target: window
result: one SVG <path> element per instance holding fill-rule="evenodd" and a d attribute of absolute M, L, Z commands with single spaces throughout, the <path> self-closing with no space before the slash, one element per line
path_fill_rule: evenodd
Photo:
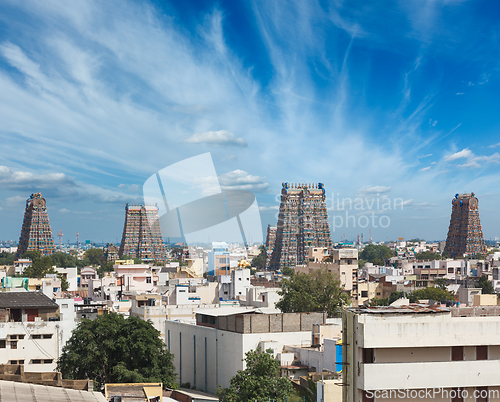
<path fill-rule="evenodd" d="M 17 339 L 17 335 L 10 335 L 10 339 L 15 340 Z"/>
<path fill-rule="evenodd" d="M 463 361 L 464 359 L 464 350 L 463 346 L 452 346 L 452 361 Z"/>
<path fill-rule="evenodd" d="M 376 295 L 379 296 L 382 294 L 379 292 L 377 292 Z"/>
<path fill-rule="evenodd" d="M 361 291 L 361 297 L 364 297 L 362 298 L 368 297 L 368 291 Z"/>
<path fill-rule="evenodd" d="M 19 359 L 18 364 L 24 364 L 24 360 L 20 360 Z"/>
<path fill-rule="evenodd" d="M 489 400 L 488 397 L 488 387 L 476 387 L 476 388 L 475 392 L 477 396 L 476 399 L 477 402 L 486 402 Z"/>
<path fill-rule="evenodd" d="M 17 360 L 11 360 L 10 359 L 9 364 L 13 364 L 17 365 L 18 364 Z"/>
<path fill-rule="evenodd" d="M 476 360 L 488 360 L 488 346 L 476 346 Z"/>
<path fill-rule="evenodd" d="M 42 363 L 47 364 L 52 364 L 53 360 L 54 359 L 46 359 L 42 361 L 44 362 Z"/>
<path fill-rule="evenodd" d="M 150 283 L 148 284 L 152 283 L 152 281 L 151 277 L 147 277 L 146 279 L 146 283 Z"/>
<path fill-rule="evenodd" d="M 13 349 L 17 349 L 17 341 L 11 341 L 10 344 L 10 348 Z"/>
<path fill-rule="evenodd" d="M 18 339 L 20 340 L 24 339 L 24 336 L 26 335 L 22 334 L 21 335 L 17 335 Z"/>
<path fill-rule="evenodd" d="M 44 334 L 42 335 L 43 339 L 50 339 L 52 338 L 52 334 Z"/>
<path fill-rule="evenodd" d="M 68 304 L 62 304 L 62 308 L 68 308 Z"/>
<path fill-rule="evenodd" d="M 42 337 L 42 335 L 38 334 L 33 334 L 32 337 L 32 339 L 41 339 Z"/>
<path fill-rule="evenodd" d="M 6 340 L 0 340 L 0 348 L 6 348 Z"/>
<path fill-rule="evenodd" d="M 42 364 L 42 360 L 40 359 L 32 359 L 31 363 L 34 364 Z"/>
<path fill-rule="evenodd" d="M 374 349 L 372 348 L 363 348 L 363 363 L 374 363 Z"/>

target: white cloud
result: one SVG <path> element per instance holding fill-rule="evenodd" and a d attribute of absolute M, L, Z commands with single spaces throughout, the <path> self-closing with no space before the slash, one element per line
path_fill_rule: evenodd
<path fill-rule="evenodd" d="M 475 168 L 480 168 L 481 166 L 477 161 L 473 160 L 470 161 L 463 164 L 457 165 L 457 167 L 467 169 L 465 168 L 477 169 Z"/>
<path fill-rule="evenodd" d="M 255 192 L 266 192 L 269 188 L 269 184 L 264 181 L 265 178 L 248 174 L 248 173 L 242 170 L 234 170 L 236 171 L 229 172 L 220 176 L 219 179 L 221 186 L 224 188 L 236 190 L 245 190 Z"/>
<path fill-rule="evenodd" d="M 22 197 L 18 195 L 14 196 L 13 196 L 6 199 L 5 204 L 9 206 L 17 206 L 26 202 L 27 197 L 25 198 Z"/>
<path fill-rule="evenodd" d="M 220 160 L 224 162 L 236 161 L 237 159 L 237 157 L 236 156 L 232 154 L 229 154 L 225 156 Z"/>
<path fill-rule="evenodd" d="M 455 153 L 454 154 L 445 156 L 444 159 L 446 161 L 453 161 L 462 158 L 467 158 L 471 156 L 472 154 L 472 152 L 467 148 Z"/>
<path fill-rule="evenodd" d="M 0 186 L 4 189 L 24 190 L 27 191 L 38 189 L 51 189 L 63 186 L 66 187 L 75 187 L 76 185 L 73 179 L 67 176 L 63 173 L 55 173 L 37 174 L 26 171 L 14 171 L 6 166 L 0 166 Z"/>
<path fill-rule="evenodd" d="M 91 184 L 79 182 L 63 173 L 58 173 L 36 174 L 32 172 L 26 171 L 13 170 L 5 166 L 0 166 L 0 186 L 3 190 L 7 190 L 25 193 L 25 197 L 19 196 L 11 197 L 6 200 L 12 205 L 21 200 L 25 201 L 31 193 L 40 192 L 47 198 L 75 199 L 76 196 L 79 200 L 91 199 L 102 202 L 137 202 L 141 200 L 136 196 Z"/>
<path fill-rule="evenodd" d="M 126 184 L 121 184 L 117 187 L 123 189 L 130 192 L 131 193 L 136 194 L 140 192 L 141 188 L 139 185 L 135 184 L 130 184 L 132 185 Z"/>
<path fill-rule="evenodd" d="M 248 145 L 242 138 L 238 138 L 232 133 L 228 131 L 224 130 L 218 131 L 209 131 L 201 133 L 197 133 L 186 139 L 184 142 L 189 143 L 207 144 L 211 145 L 226 146 L 230 146 L 247 147 Z"/>
<path fill-rule="evenodd" d="M 456 95 L 460 95 L 458 96 L 463 95 L 464 95 L 464 92 L 457 92 Z"/>
<path fill-rule="evenodd" d="M 496 143 L 496 144 L 489 145 L 489 148 L 494 148 L 500 146 L 500 143 Z"/>
<path fill-rule="evenodd" d="M 271 211 L 275 211 L 279 210 L 279 206 L 275 205 L 277 206 L 259 206 L 259 211 L 264 212 Z"/>
<path fill-rule="evenodd" d="M 360 197 L 373 196 L 382 194 L 387 193 L 391 190 L 391 187 L 386 186 L 382 186 L 378 185 L 380 186 L 365 186 L 361 188 L 357 191 L 357 196 Z"/>
<path fill-rule="evenodd" d="M 427 171 L 430 170 L 430 166 L 426 167 L 425 167 L 419 170 L 421 172 Z"/>

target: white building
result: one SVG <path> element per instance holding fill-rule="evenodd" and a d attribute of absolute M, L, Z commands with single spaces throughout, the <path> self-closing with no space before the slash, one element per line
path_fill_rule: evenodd
<path fill-rule="evenodd" d="M 77 267 L 64 268 L 56 267 L 55 266 L 55 271 L 64 278 L 65 278 L 69 285 L 68 291 L 77 291 L 78 289 L 78 272 Z"/>
<path fill-rule="evenodd" d="M 189 382 L 191 386 L 213 394 L 218 386 L 229 387 L 229 382 L 236 372 L 245 368 L 244 358 L 246 352 L 259 348 L 262 350 L 273 349 L 275 356 L 283 351 L 284 345 L 303 345 L 311 342 L 311 335 L 312 325 L 318 322 L 324 323 L 327 317 L 321 313 L 261 314 L 254 314 L 255 311 L 243 308 L 218 308 L 200 312 L 196 315 L 197 325 L 170 321 L 165 322 L 166 343 L 167 347 L 174 355 L 174 364 L 179 377 L 179 383 Z"/>
<path fill-rule="evenodd" d="M 58 305 L 41 292 L 0 292 L 0 364 L 23 364 L 25 372 L 50 372 L 55 370 L 57 361 L 59 357 L 61 333 L 61 324 L 58 320 Z"/>
<path fill-rule="evenodd" d="M 394 307 L 367 307 L 347 310 L 343 317 L 343 338 L 345 367 L 343 373 L 343 402 L 388 401 L 402 400 L 399 391 L 405 392 L 405 400 L 418 400 L 429 399 L 427 391 L 436 392 L 433 396 L 433 401 L 456 401 L 460 400 L 491 401 L 500 400 L 500 320 L 500 308 L 496 306 L 445 309 L 437 306 L 411 305 Z M 464 398 L 453 398 L 459 390 Z M 484 396 L 489 393 L 487 400 L 479 397 Z"/>

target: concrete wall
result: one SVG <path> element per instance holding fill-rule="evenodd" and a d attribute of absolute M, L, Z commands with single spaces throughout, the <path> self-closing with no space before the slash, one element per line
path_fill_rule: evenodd
<path fill-rule="evenodd" d="M 227 316 L 219 316 L 217 319 L 217 329 L 248 334 L 249 333 L 290 332 L 311 331 L 314 324 L 326 324 L 326 313 L 280 313 L 278 314 L 243 314 Z"/>
<path fill-rule="evenodd" d="M 0 349 L 0 364 L 6 364 L 13 360 L 24 360 L 24 370 L 27 372 L 51 372 L 55 370 L 56 366 L 56 362 L 59 356 L 59 347 L 61 326 L 59 322 L 37 321 L 33 322 L 14 322 L 0 323 L 0 340 L 6 340 L 6 347 Z M 38 360 L 42 361 L 39 364 L 34 362 Z M 51 337 L 43 339 L 43 335 Z M 41 339 L 35 339 L 40 335 Z"/>
<path fill-rule="evenodd" d="M 237 371 L 245 368 L 244 361 L 245 353 L 262 345 L 265 347 L 269 346 L 269 340 L 273 343 L 273 350 L 281 351 L 285 344 L 299 344 L 310 341 L 311 331 L 299 332 L 288 332 L 247 334 L 218 330 L 218 329 L 170 321 L 165 322 L 165 342 L 170 351 L 174 354 L 174 363 L 179 380 L 183 383 L 190 382 L 191 386 L 213 394 L 218 385 L 222 387 L 228 387 L 230 379 L 235 375 Z"/>

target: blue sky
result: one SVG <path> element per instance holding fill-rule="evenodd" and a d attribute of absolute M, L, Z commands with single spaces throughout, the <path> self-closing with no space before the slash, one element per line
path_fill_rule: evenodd
<path fill-rule="evenodd" d="M 486 239 L 500 236 L 498 215 L 500 147 L 498 101 L 499 87 L 500 5 L 487 1 L 285 1 L 80 2 L 46 1 L 1 2 L 0 18 L 0 239 L 19 239 L 25 200 L 33 192 L 41 192 L 46 196 L 53 232 L 63 229 L 65 242 L 78 231 L 81 239 L 116 242 L 122 235 L 125 202 L 141 202 L 143 182 L 158 170 L 187 158 L 210 151 L 223 188 L 252 190 L 257 196 L 264 226 L 275 222 L 281 182 L 324 183 L 329 200 L 333 241 L 371 231 L 375 241 L 406 237 L 445 239 L 449 223 L 452 199 L 456 193 L 475 191 L 479 199 L 482 223 Z M 335 211 L 335 198 L 363 199 L 363 209 Z M 373 208 L 370 199 L 391 199 L 391 209 Z M 345 225 L 346 212 L 355 217 Z M 404 201 L 394 210 L 394 199 Z"/>

